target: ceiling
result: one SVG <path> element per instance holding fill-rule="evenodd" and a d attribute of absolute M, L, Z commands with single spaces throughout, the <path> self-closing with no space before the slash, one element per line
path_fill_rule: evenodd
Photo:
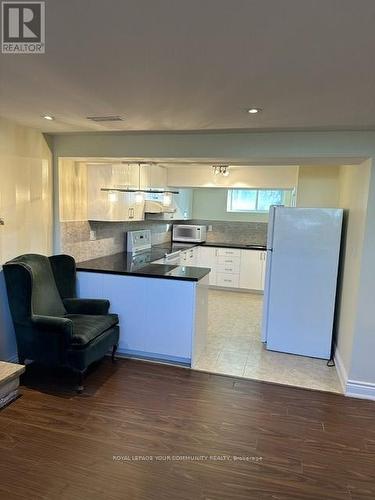
<path fill-rule="evenodd" d="M 358 129 L 375 127 L 375 29 L 375 0 L 114 0 L 47 0 L 46 5 L 46 53 L 42 55 L 0 55 L 0 115 L 47 132 L 126 130 L 303 129 Z M 110 123 L 92 123 L 85 118 L 93 115 L 121 115 L 125 121 Z M 252 106 L 264 108 L 259 115 L 250 115 L 245 111 Z M 51 123 L 40 117 L 49 113 L 57 119 Z"/>

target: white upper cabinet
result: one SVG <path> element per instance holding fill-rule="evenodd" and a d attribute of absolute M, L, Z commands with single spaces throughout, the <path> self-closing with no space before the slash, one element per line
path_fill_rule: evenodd
<path fill-rule="evenodd" d="M 138 189 L 140 180 L 140 168 L 138 164 L 111 164 L 111 185 L 102 187 L 116 187 L 132 189 Z"/>
<path fill-rule="evenodd" d="M 141 163 L 139 167 L 139 177 L 137 187 L 139 186 L 142 189 L 166 189 L 167 181 L 167 169 L 163 167 L 157 165 L 151 164 Z"/>
<path fill-rule="evenodd" d="M 115 191 L 102 191 L 101 188 L 114 188 L 118 187 L 134 189 L 138 189 L 138 175 L 136 175 L 137 170 L 126 165 L 97 164 L 88 164 L 87 173 L 87 204 L 88 220 L 103 221 L 121 221 L 144 220 L 144 201 L 140 201 L 134 193 L 126 193 Z"/>
<path fill-rule="evenodd" d="M 150 166 L 150 170 L 149 179 L 150 187 L 154 189 L 165 189 L 167 185 L 167 169 L 163 167 L 156 165 L 152 165 Z"/>
<path fill-rule="evenodd" d="M 140 189 L 150 189 L 151 185 L 150 181 L 151 177 L 151 166 L 148 164 L 141 164 L 139 168 L 139 179 Z"/>

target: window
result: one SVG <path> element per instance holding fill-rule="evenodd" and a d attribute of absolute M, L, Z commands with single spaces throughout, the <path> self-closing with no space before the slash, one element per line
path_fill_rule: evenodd
<path fill-rule="evenodd" d="M 227 212 L 268 212 L 271 205 L 277 205 L 294 206 L 294 189 L 276 189 L 272 190 L 264 189 L 229 189 L 227 197 Z"/>

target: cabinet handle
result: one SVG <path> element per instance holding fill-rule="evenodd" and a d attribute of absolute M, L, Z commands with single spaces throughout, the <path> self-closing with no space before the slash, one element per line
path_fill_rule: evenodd
<path fill-rule="evenodd" d="M 230 268 L 225 268 L 225 271 L 231 271 L 234 269 Z"/>
<path fill-rule="evenodd" d="M 222 281 L 226 282 L 231 283 L 232 281 L 233 280 L 225 279 Z"/>

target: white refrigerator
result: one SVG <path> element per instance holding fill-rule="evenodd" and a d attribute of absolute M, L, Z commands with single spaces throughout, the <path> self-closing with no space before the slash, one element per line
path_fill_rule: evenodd
<path fill-rule="evenodd" d="M 330 359 L 340 249 L 343 209 L 291 208 L 274 206 L 270 208 L 267 242 L 267 257 L 262 327 L 262 340 L 270 350 L 326 359 Z"/>

